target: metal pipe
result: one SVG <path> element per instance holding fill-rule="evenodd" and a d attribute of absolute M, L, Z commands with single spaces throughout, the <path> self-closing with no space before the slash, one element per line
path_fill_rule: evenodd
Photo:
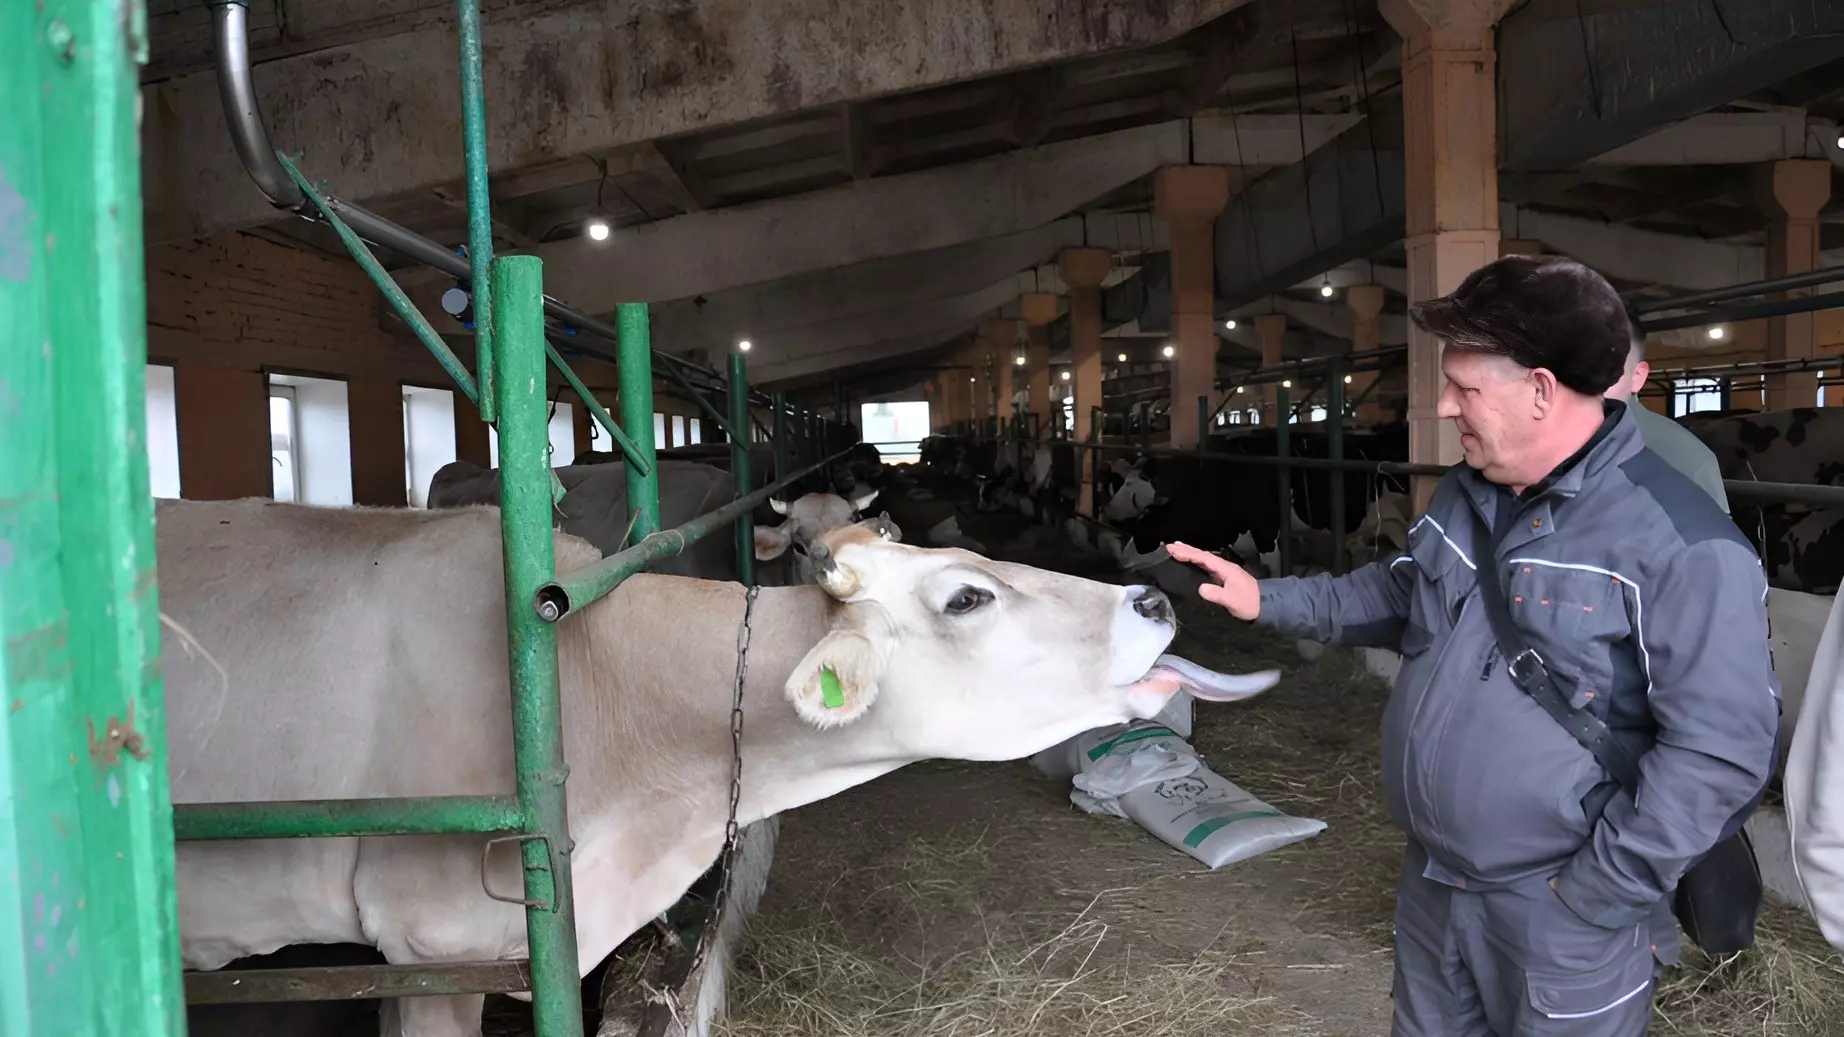
<path fill-rule="evenodd" d="M 1640 322 L 1641 331 L 1650 332 L 1670 330 L 1720 323 L 1733 322 L 1844 307 L 1844 291 L 1745 304 Z"/>
<path fill-rule="evenodd" d="M 748 383 L 744 356 L 739 352 L 732 352 L 728 358 L 730 418 L 731 427 L 747 429 L 749 420 Z M 738 516 L 735 524 L 738 579 L 745 586 L 754 586 L 754 535 L 752 514 L 746 510 Z M 751 444 L 732 435 L 732 474 L 736 497 L 746 497 L 751 491 Z"/>
<path fill-rule="evenodd" d="M 300 210 L 307 200 L 277 160 L 277 154 L 270 141 L 255 94 L 248 48 L 247 9 L 243 0 L 229 0 L 214 6 L 214 38 L 219 57 L 216 77 L 234 148 L 256 186 L 280 209 Z"/>
<path fill-rule="evenodd" d="M 517 794 L 526 821 L 521 842 L 529 951 L 533 976 L 532 1002 L 535 1031 L 541 1037 L 582 1037 L 581 991 L 570 859 L 572 844 L 567 815 L 556 627 L 541 620 L 528 605 L 555 576 L 548 432 L 540 259 L 534 255 L 496 258 L 491 268 L 492 289 L 498 303 L 495 309 L 500 421 L 499 468 L 503 562 Z"/>
<path fill-rule="evenodd" d="M 652 465 L 641 453 L 638 447 L 622 429 L 547 340 L 546 349 L 548 358 L 577 394 L 596 422 L 602 426 L 621 451 L 627 464 L 639 469 L 644 476 L 652 471 Z"/>
<path fill-rule="evenodd" d="M 771 482 L 780 483 L 786 476 L 793 458 L 789 437 L 789 426 L 787 420 L 787 405 L 785 393 L 778 391 L 772 395 L 772 428 L 771 445 L 773 453 L 774 474 Z M 783 572 L 788 583 L 794 583 L 794 559 L 792 551 L 784 551 L 782 556 Z"/>
<path fill-rule="evenodd" d="M 648 310 L 646 304 L 622 304 L 617 311 L 621 329 L 619 344 L 621 355 L 618 365 L 619 390 L 623 424 L 650 468 L 646 473 L 632 466 L 627 468 L 627 502 L 633 539 L 642 540 L 659 530 L 657 453 L 654 435 L 653 412 L 654 408 L 649 337 Z"/>
<path fill-rule="evenodd" d="M 637 544 L 540 588 L 534 601 L 536 615 L 555 624 L 573 611 L 582 609 L 605 596 L 652 561 L 675 556 L 740 516 L 748 513 L 770 497 L 817 471 L 846 452 L 842 451 L 805 467 L 791 475 L 673 529 L 653 533 Z"/>
<path fill-rule="evenodd" d="M 1344 460 L 1344 397 L 1341 365 L 1335 357 L 1328 367 L 1328 421 L 1327 425 L 1328 445 L 1328 458 L 1335 466 Z M 1331 573 L 1341 576 L 1345 570 L 1345 559 L 1343 526 L 1345 510 L 1345 472 L 1334 467 L 1329 479 L 1330 489 L 1329 500 L 1330 510 L 1329 527 L 1332 531 L 1332 560 Z"/>
<path fill-rule="evenodd" d="M 1830 267 L 1817 270 L 1740 284 L 1724 288 L 1657 299 L 1640 299 L 1630 304 L 1631 312 L 1639 314 L 1690 307 L 1836 282 L 1844 279 L 1844 267 Z"/>
<path fill-rule="evenodd" d="M 519 801 L 514 796 L 494 795 L 486 796 L 441 796 L 395 799 L 307 800 L 268 802 L 223 802 L 173 805 L 174 838 L 179 841 L 200 841 L 323 837 L 342 837 L 511 832 L 521 829 L 524 817 Z"/>
<path fill-rule="evenodd" d="M 707 419 L 712 421 L 731 441 L 738 437 L 730 420 L 713 406 L 700 390 L 695 387 L 676 369 L 668 366 L 665 370 L 668 377 L 672 379 L 700 409 Z"/>
<path fill-rule="evenodd" d="M 1289 390 L 1283 385 L 1276 388 L 1276 403 L 1275 412 L 1277 420 L 1276 451 L 1278 495 L 1279 510 L 1276 545 L 1278 571 L 1280 575 L 1291 575 L 1292 492 L 1291 479 L 1290 407 Z"/>
<path fill-rule="evenodd" d="M 476 367 L 482 387 L 480 403 L 481 419 L 490 424 L 497 422 L 497 399 L 492 387 L 493 300 L 489 274 L 493 253 L 493 233 L 488 178 L 480 22 L 477 0 L 457 0 L 458 32 L 460 48 L 460 80 L 463 121 L 468 229 L 468 256 L 475 328 Z"/>

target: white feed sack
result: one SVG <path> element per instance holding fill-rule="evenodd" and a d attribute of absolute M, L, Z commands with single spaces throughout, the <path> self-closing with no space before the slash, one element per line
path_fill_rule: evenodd
<path fill-rule="evenodd" d="M 1153 722 L 1140 721 L 1118 728 L 1089 732 L 1079 738 L 1071 799 L 1082 810 L 1130 819 L 1162 841 L 1214 869 L 1310 838 L 1328 827 L 1324 821 L 1287 815 L 1207 768 L 1189 744 L 1173 730 Z"/>
<path fill-rule="evenodd" d="M 1127 729 L 1129 725 L 1115 725 L 1085 732 L 1034 755 L 1030 761 L 1040 772 L 1053 779 L 1067 783 L 1082 769 L 1079 760 L 1085 738 L 1089 748 Z M 1193 701 L 1190 695 L 1179 693 L 1172 696 L 1165 707 L 1151 720 L 1151 724 L 1172 730 L 1181 738 L 1188 738 L 1192 732 L 1193 718 Z"/>

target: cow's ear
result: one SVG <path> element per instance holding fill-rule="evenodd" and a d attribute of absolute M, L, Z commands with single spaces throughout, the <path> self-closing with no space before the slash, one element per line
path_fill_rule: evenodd
<path fill-rule="evenodd" d="M 772 561 L 785 553 L 791 542 L 791 534 L 782 526 L 765 527 L 757 526 L 753 528 L 755 558 L 760 561 Z"/>
<path fill-rule="evenodd" d="M 820 730 L 852 723 L 867 712 L 878 695 L 879 684 L 888 660 L 890 641 L 879 608 L 863 603 L 840 611 L 842 622 L 826 634 L 795 667 L 786 684 L 785 693 L 799 715 Z"/>
<path fill-rule="evenodd" d="M 855 498 L 851 502 L 854 513 L 861 513 L 873 503 L 880 491 L 875 488 L 865 495 Z"/>
<path fill-rule="evenodd" d="M 770 497 L 769 502 L 773 510 L 779 515 L 786 516 L 789 512 L 790 506 L 788 502 Z"/>

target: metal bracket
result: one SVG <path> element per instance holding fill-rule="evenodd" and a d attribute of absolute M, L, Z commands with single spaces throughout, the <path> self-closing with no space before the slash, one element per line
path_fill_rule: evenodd
<path fill-rule="evenodd" d="M 550 903 L 540 899 L 506 896 L 495 893 L 490 887 L 488 879 L 488 856 L 496 844 L 511 842 L 521 845 L 530 841 L 543 841 L 546 847 L 549 873 L 552 877 L 554 892 L 557 872 L 556 854 L 547 836 L 540 834 L 515 834 L 488 839 L 482 848 L 480 870 L 481 887 L 484 893 L 490 898 L 496 901 L 554 912 L 556 911 L 555 896 Z M 521 859 L 521 870 L 524 866 Z"/>

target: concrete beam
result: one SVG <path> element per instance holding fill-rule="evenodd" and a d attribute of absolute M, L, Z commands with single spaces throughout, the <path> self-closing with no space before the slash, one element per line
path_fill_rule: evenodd
<path fill-rule="evenodd" d="M 1681 121 L 1588 160 L 1587 166 L 1751 165 L 1798 158 L 1825 158 L 1835 160 L 1838 153 L 1838 124 L 1833 120 L 1810 117 L 1799 111 L 1706 113 Z"/>
<path fill-rule="evenodd" d="M 1171 122 L 1070 141 L 946 168 L 874 179 L 768 202 L 682 216 L 631 229 L 599 244 L 582 237 L 541 246 L 547 291 L 590 313 L 608 312 L 619 302 L 669 300 L 1002 236 L 1041 226 L 1110 191 L 1185 158 L 1183 122 Z"/>
<path fill-rule="evenodd" d="M 1404 132 L 1400 95 L 1374 100 L 1369 118 L 1343 131 L 1301 163 L 1275 170 L 1257 180 L 1231 202 L 1216 224 L 1216 278 L 1219 303 L 1231 308 L 1281 290 L 1342 263 L 1364 257 L 1403 236 L 1405 227 Z"/>
<path fill-rule="evenodd" d="M 858 351 L 885 342 L 914 335 L 921 329 L 939 332 L 941 340 L 975 325 L 1006 302 L 1017 298 L 1017 284 L 1009 275 L 978 290 L 947 298 L 922 299 L 900 307 L 818 321 L 753 338 L 749 359 L 752 370 L 775 371 L 794 364 L 823 359 L 832 367 L 859 361 Z"/>
<path fill-rule="evenodd" d="M 1764 250 L 1758 247 L 1665 234 L 1580 218 L 1518 209 L 1515 205 L 1500 204 L 1501 227 L 1517 227 L 1519 237 L 1541 241 L 1549 250 L 1573 257 L 1610 277 L 1690 291 L 1712 289 L 1765 278 Z"/>
<path fill-rule="evenodd" d="M 673 3 L 585 0 L 540 11 L 509 4 L 487 14 L 483 31 L 490 167 L 497 174 L 574 155 L 995 74 L 1057 60 L 1168 41 L 1242 6 L 1244 0 L 999 0 L 970 5 L 961 0 L 687 0 Z M 303 155 L 302 170 L 350 200 L 368 202 L 417 191 L 454 179 L 463 168 L 457 53 L 451 17 L 396 33 L 267 62 L 255 69 L 256 85 L 277 149 Z M 257 225 L 275 218 L 273 210 L 248 180 L 230 145 L 213 72 L 205 69 L 153 84 L 144 91 L 143 172 L 148 243 Z"/>
<path fill-rule="evenodd" d="M 751 366 L 751 378 L 755 384 L 771 390 L 778 383 L 823 373 L 911 357 L 936 350 L 946 342 L 967 330 L 966 324 L 929 329 L 891 340 L 855 347 L 841 353 L 814 355 L 779 364 Z"/>
<path fill-rule="evenodd" d="M 789 333 L 816 323 L 888 312 L 916 304 L 957 297 L 1012 278 L 1017 271 L 1051 261 L 1062 248 L 1082 244 L 1084 219 L 1069 217 L 1026 232 L 951 247 L 874 261 L 847 268 L 811 273 L 731 290 L 669 301 L 650 308 L 654 345 L 678 354 L 703 349 L 709 356 L 719 355 L 743 338 L 762 348 L 789 337 Z"/>
<path fill-rule="evenodd" d="M 1568 170 L 1678 120 L 1686 119 L 1835 59 L 1844 43 L 1844 6 L 1807 0 L 1761 0 L 1717 5 L 1704 0 L 1657 0 L 1645 3 L 1605 3 L 1583 7 L 1579 0 L 1533 0 L 1504 18 L 1497 35 L 1499 82 L 1517 87 L 1500 91 L 1500 168 L 1516 172 Z"/>

